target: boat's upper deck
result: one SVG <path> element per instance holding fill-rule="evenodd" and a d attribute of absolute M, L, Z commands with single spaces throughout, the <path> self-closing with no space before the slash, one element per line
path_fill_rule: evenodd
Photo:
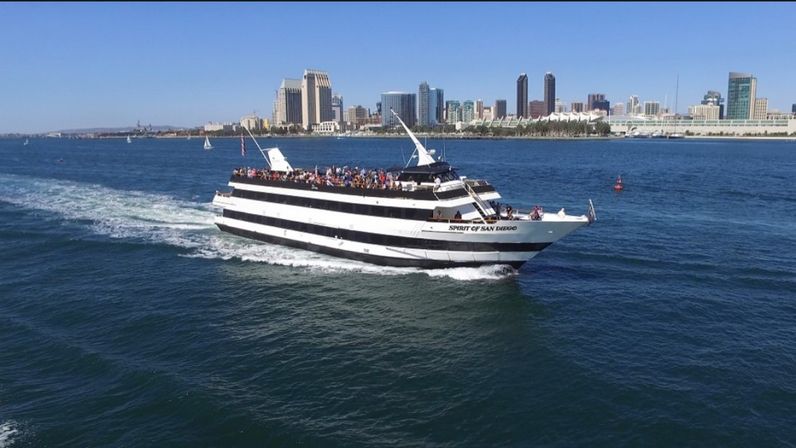
<path fill-rule="evenodd" d="M 462 184 L 456 181 L 458 177 L 449 165 L 443 162 L 439 166 L 416 169 L 395 170 L 354 168 L 333 166 L 322 169 L 305 170 L 297 169 L 287 172 L 249 168 L 241 168 L 234 170 L 229 182 L 303 190 L 313 190 L 351 195 L 426 200 L 450 199 L 469 195 Z M 484 180 L 468 180 L 467 182 L 477 194 L 495 191 L 494 187 Z"/>

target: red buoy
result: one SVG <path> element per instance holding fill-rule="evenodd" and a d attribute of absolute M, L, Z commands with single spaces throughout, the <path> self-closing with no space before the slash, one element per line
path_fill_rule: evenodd
<path fill-rule="evenodd" d="M 622 191 L 624 188 L 621 176 L 618 176 L 615 184 L 613 187 L 614 191 Z"/>

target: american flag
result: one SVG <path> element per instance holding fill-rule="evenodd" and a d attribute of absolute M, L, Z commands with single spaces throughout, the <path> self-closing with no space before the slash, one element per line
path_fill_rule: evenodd
<path fill-rule="evenodd" d="M 246 155 L 246 147 L 244 137 L 242 133 L 241 132 L 240 138 L 241 150 L 241 154 L 244 158 Z"/>

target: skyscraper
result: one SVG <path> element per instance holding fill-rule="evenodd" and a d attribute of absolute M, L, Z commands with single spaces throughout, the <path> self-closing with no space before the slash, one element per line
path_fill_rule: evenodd
<path fill-rule="evenodd" d="M 462 121 L 461 112 L 461 106 L 459 101 L 454 100 L 450 100 L 446 102 L 446 122 L 449 124 L 453 124 L 457 122 Z"/>
<path fill-rule="evenodd" d="M 753 114 L 752 119 L 759 120 L 764 120 L 767 118 L 768 98 L 755 98 L 755 109 Z"/>
<path fill-rule="evenodd" d="M 424 81 L 419 85 L 417 101 L 418 107 L 418 112 L 417 114 L 419 126 L 427 127 L 431 125 L 431 116 L 437 111 L 431 112 L 431 95 L 429 86 L 427 82 Z"/>
<path fill-rule="evenodd" d="M 495 103 L 493 110 L 493 119 L 500 119 L 506 117 L 506 99 L 497 99 Z"/>
<path fill-rule="evenodd" d="M 483 119 L 484 117 L 484 109 L 483 102 L 481 99 L 477 99 L 475 103 L 475 118 L 479 119 Z"/>
<path fill-rule="evenodd" d="M 278 125 L 295 124 L 302 125 L 302 81 L 293 79 L 283 79 L 277 93 L 274 121 Z"/>
<path fill-rule="evenodd" d="M 583 112 L 584 110 L 584 103 L 580 102 L 572 102 L 570 106 L 571 112 L 575 113 L 576 112 Z"/>
<path fill-rule="evenodd" d="M 754 103 L 756 92 L 756 78 L 750 74 L 733 72 L 729 72 L 729 76 L 727 102 L 727 110 L 726 115 L 727 119 L 736 120 L 750 119 L 754 113 Z"/>
<path fill-rule="evenodd" d="M 475 106 L 473 100 L 465 100 L 462 104 L 462 121 L 465 123 L 469 123 L 475 119 Z"/>
<path fill-rule="evenodd" d="M 439 88 L 431 88 L 430 91 L 431 95 L 435 97 L 435 103 L 436 110 L 435 119 L 437 123 L 441 123 L 445 121 L 445 109 L 444 94 L 444 90 Z"/>
<path fill-rule="evenodd" d="M 340 125 L 341 129 L 345 129 L 344 114 L 343 97 L 338 94 L 333 94 L 331 100 L 331 104 L 333 116 L 333 120 L 337 122 Z"/>
<path fill-rule="evenodd" d="M 724 98 L 722 98 L 721 93 L 717 91 L 709 90 L 703 97 L 701 104 L 704 105 L 715 105 L 719 107 L 719 119 L 724 119 Z"/>
<path fill-rule="evenodd" d="M 544 99 L 546 115 L 553 113 L 555 105 L 555 100 L 556 96 L 555 91 L 555 77 L 551 72 L 547 72 L 544 77 Z"/>
<path fill-rule="evenodd" d="M 381 94 L 382 120 L 382 126 L 389 127 L 400 126 L 400 124 L 395 118 L 391 111 L 395 111 L 406 125 L 411 128 L 416 125 L 416 94 L 412 94 L 401 92 L 390 91 Z"/>
<path fill-rule="evenodd" d="M 636 94 L 629 97 L 626 110 L 628 115 L 641 115 L 641 106 L 639 98 Z"/>
<path fill-rule="evenodd" d="M 516 116 L 519 118 L 528 118 L 528 110 L 527 106 L 528 100 L 528 79 L 526 73 L 521 73 L 517 80 L 517 91 Z"/>
<path fill-rule="evenodd" d="M 657 116 L 660 112 L 660 103 L 656 101 L 646 101 L 643 103 L 644 109 L 644 115 L 650 116 Z"/>
<path fill-rule="evenodd" d="M 588 95 L 587 100 L 587 105 L 586 103 L 587 111 L 588 111 L 596 109 L 595 104 L 597 102 L 605 101 L 605 95 L 600 93 L 593 93 Z"/>
<path fill-rule="evenodd" d="M 302 122 L 304 129 L 311 130 L 313 125 L 327 121 L 332 121 L 334 118 L 331 105 L 331 84 L 327 73 L 316 70 L 305 70 L 301 86 L 302 94 Z"/>

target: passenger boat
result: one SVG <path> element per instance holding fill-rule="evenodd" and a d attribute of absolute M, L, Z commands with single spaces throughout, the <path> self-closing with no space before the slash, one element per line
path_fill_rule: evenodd
<path fill-rule="evenodd" d="M 230 192 L 217 192 L 212 203 L 224 210 L 214 221 L 220 230 L 252 239 L 300 248 L 381 265 L 429 268 L 507 264 L 517 268 L 554 242 L 577 229 L 596 220 L 593 204 L 589 201 L 587 214 L 579 216 L 567 215 L 563 209 L 556 213 L 545 213 L 538 207 L 527 213 L 498 205 L 501 195 L 487 181 L 462 177 L 445 161 L 435 159 L 433 150 L 427 150 L 398 116 L 393 112 L 415 145 L 416 166 L 384 170 L 369 170 L 346 167 L 332 167 L 325 169 L 294 169 L 278 148 L 263 149 L 252 136 L 270 168 L 262 170 L 237 169 L 229 180 Z"/>

